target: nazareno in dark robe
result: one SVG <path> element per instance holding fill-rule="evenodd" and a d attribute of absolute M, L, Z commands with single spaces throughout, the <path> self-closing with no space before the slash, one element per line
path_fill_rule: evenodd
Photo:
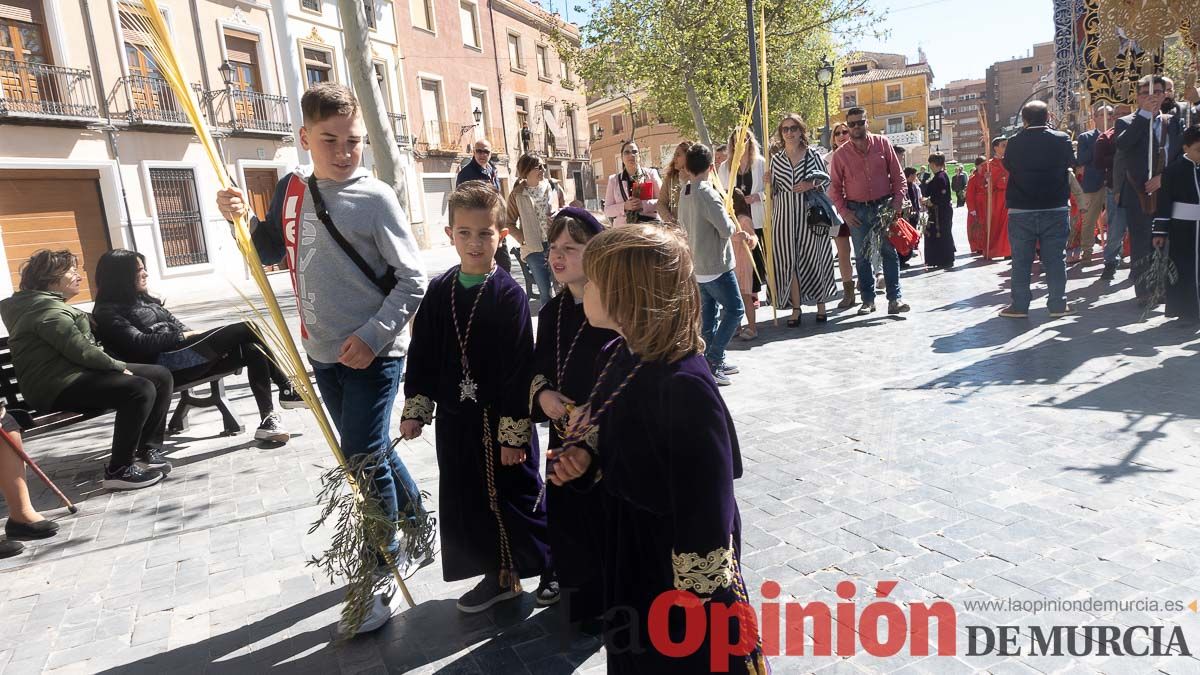
<path fill-rule="evenodd" d="M 1200 167 L 1184 154 L 1168 166 L 1162 177 L 1162 185 L 1157 197 L 1158 210 L 1153 225 L 1153 235 L 1167 237 L 1169 256 L 1176 266 L 1179 274 L 1178 281 L 1166 290 L 1166 316 L 1183 318 L 1192 321 L 1200 321 Z"/>
<path fill-rule="evenodd" d="M 597 328 L 588 324 L 581 304 L 577 303 L 568 288 L 539 311 L 532 382 L 530 388 L 530 407 L 533 422 L 550 421 L 550 449 L 561 448 L 560 421 L 548 419 L 538 402 L 539 393 L 548 389 L 559 392 L 579 405 L 585 403 L 595 383 L 597 358 L 603 346 L 619 337 L 615 331 Z M 549 539 L 555 568 L 562 593 L 560 602 L 568 610 L 568 620 L 573 622 L 599 616 L 603 612 L 600 558 L 603 544 L 604 496 L 601 490 L 580 491 L 568 486 L 561 487 L 549 484 L 546 495 Z M 563 368 L 563 382 L 557 382 L 560 363 Z"/>
<path fill-rule="evenodd" d="M 594 459 L 587 473 L 575 482 L 607 493 L 604 555 L 605 632 L 608 672 L 618 674 L 709 673 L 713 607 L 748 601 L 740 566 L 740 519 L 732 482 L 743 473 L 733 422 L 702 355 L 694 353 L 674 363 L 646 362 L 600 418 L 586 445 L 593 449 Z M 670 591 L 680 591 L 702 601 L 705 640 L 694 653 L 674 658 L 654 648 L 648 629 L 649 612 L 656 598 Z M 612 364 L 590 400 L 596 411 L 639 362 L 621 339 L 607 345 L 598 362 L 602 370 L 612 356 Z M 746 633 L 746 654 L 721 659 L 731 673 L 767 673 L 757 634 Z M 683 643 L 686 627 L 685 610 L 676 607 L 668 613 L 667 629 L 673 643 Z M 736 620 L 730 618 L 729 641 L 738 644 L 742 637 Z"/>
<path fill-rule="evenodd" d="M 459 325 L 464 334 L 479 287 L 465 289 L 458 281 L 458 265 L 431 282 L 413 322 L 412 339 L 407 355 L 404 387 L 405 401 L 402 419 L 431 423 L 436 409 L 435 445 L 439 469 L 438 519 L 444 580 L 450 582 L 505 570 L 510 560 L 518 579 L 538 576 L 550 567 L 545 508 L 536 502 L 541 487 L 536 435 L 532 434 L 528 403 L 533 351 L 532 327 L 526 295 L 506 271 L 496 269 L 485 283 L 466 348 L 471 375 L 478 387 L 476 401 L 460 401 L 460 387 L 463 377 L 460 350 L 451 316 L 450 294 L 455 292 Z M 500 446 L 525 448 L 527 461 L 510 467 L 500 464 Z M 495 486 L 502 529 L 492 509 L 489 498 L 489 474 Z M 491 443 L 485 447 L 485 418 Z"/>
<path fill-rule="evenodd" d="M 955 261 L 955 246 L 953 236 L 953 208 L 950 183 L 947 173 L 943 170 L 938 172 L 923 186 L 924 196 L 930 199 L 929 219 L 924 238 L 924 262 L 926 266 L 937 267 L 951 267 Z"/>

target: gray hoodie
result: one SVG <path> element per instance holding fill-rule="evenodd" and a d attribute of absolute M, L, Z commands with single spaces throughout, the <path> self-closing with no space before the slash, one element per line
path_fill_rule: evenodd
<path fill-rule="evenodd" d="M 347 181 L 318 180 L 318 186 L 332 220 L 341 234 L 379 277 L 389 265 L 395 269 L 396 285 L 387 296 L 349 258 L 318 219 L 306 184 L 302 202 L 288 198 L 289 175 L 277 185 L 265 223 L 252 218 L 251 228 L 255 245 L 264 264 L 275 264 L 287 256 L 292 274 L 302 321 L 302 343 L 309 358 L 320 363 L 337 363 L 342 343 L 353 333 L 371 347 L 378 357 L 403 357 L 407 352 L 407 338 L 403 331 L 423 298 L 427 283 L 419 250 L 393 189 L 370 175 L 365 169 L 360 169 Z"/>

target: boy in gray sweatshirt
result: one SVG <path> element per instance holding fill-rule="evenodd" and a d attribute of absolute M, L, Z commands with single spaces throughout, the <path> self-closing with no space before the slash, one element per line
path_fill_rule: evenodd
<path fill-rule="evenodd" d="M 686 167 L 693 178 L 683 189 L 678 205 L 678 220 L 687 233 L 693 260 L 695 277 L 700 289 L 702 336 L 706 345 L 706 356 L 717 384 L 723 386 L 731 384 L 728 376 L 739 370 L 726 362 L 725 349 L 737 330 L 745 312 L 735 273 L 733 245 L 743 245 L 736 224 L 725 209 L 721 194 L 709 183 L 709 174 L 712 167 L 712 153 L 706 145 L 696 144 L 689 149 L 685 157 Z"/>
<path fill-rule="evenodd" d="M 339 433 L 342 451 L 350 461 L 364 454 L 375 455 L 374 489 L 384 511 L 394 523 L 421 510 L 419 490 L 388 439 L 392 408 L 404 368 L 407 343 L 403 330 L 421 303 L 427 284 L 420 254 L 394 190 L 360 168 L 365 129 L 356 97 L 348 87 L 324 82 L 308 90 L 300 100 L 305 124 L 300 131 L 301 146 L 313 155 L 312 175 L 290 174 L 277 185 L 266 221 L 251 218 L 252 239 L 263 262 L 271 265 L 287 257 L 300 313 L 303 346 L 314 369 L 317 387 Z M 394 586 L 377 595 L 358 633 L 374 630 L 391 618 Z M 218 193 L 218 207 L 228 220 L 249 213 L 241 190 L 231 189 Z M 396 559 L 402 570 L 412 563 L 426 562 Z M 398 538 L 392 546 L 394 556 L 401 554 Z M 388 569 L 381 559 L 381 575 Z"/>

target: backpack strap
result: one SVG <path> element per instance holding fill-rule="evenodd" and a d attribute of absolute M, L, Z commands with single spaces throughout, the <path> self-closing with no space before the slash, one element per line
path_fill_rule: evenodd
<path fill-rule="evenodd" d="M 372 269 L 361 256 L 343 236 L 334 224 L 325 204 L 318 187 L 315 175 L 310 175 L 307 182 L 312 198 L 317 217 L 324 225 L 330 235 L 343 251 L 360 270 L 380 291 L 386 297 L 396 285 L 394 268 L 388 265 L 382 277 L 376 276 Z"/>

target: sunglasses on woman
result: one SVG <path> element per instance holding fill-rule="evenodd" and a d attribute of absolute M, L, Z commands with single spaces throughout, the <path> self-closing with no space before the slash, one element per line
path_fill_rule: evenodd
<path fill-rule="evenodd" d="M 843 129 L 835 132 L 834 131 L 834 136 L 841 136 L 848 135 L 849 131 L 847 129 Z"/>
<path fill-rule="evenodd" d="M 798 133 L 801 128 L 796 125 L 788 125 L 780 127 L 780 131 L 785 134 L 792 133 Z"/>

